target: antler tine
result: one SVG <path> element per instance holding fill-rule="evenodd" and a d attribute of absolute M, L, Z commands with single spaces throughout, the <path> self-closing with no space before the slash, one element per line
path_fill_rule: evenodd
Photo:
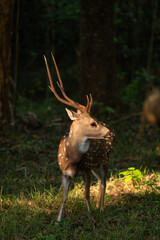
<path fill-rule="evenodd" d="M 56 92 L 54 87 L 53 84 L 51 75 L 48 64 L 46 57 L 44 55 L 44 58 L 46 66 L 48 76 L 50 84 L 49 89 L 50 87 L 50 89 L 54 94 L 58 100 L 68 105 L 68 102 L 60 97 L 59 96 Z"/>
<path fill-rule="evenodd" d="M 52 51 L 51 53 L 52 59 L 54 63 L 55 67 L 59 82 L 57 82 L 57 84 L 61 91 L 63 95 L 66 100 L 74 105 L 79 106 L 81 109 L 80 110 L 84 112 L 85 110 L 86 112 L 86 107 L 74 101 L 67 96 L 64 90 L 63 84 L 61 79 L 59 71 L 54 57 Z M 80 108 L 76 107 L 77 108 L 79 109 Z"/>
<path fill-rule="evenodd" d="M 90 92 L 90 104 L 92 107 L 93 99 L 92 94 Z"/>
<path fill-rule="evenodd" d="M 54 57 L 52 51 L 51 53 L 52 59 L 54 63 L 55 67 L 59 82 L 57 82 L 57 84 L 61 91 L 64 97 L 70 102 L 74 103 L 74 101 L 67 96 L 64 90 L 63 84 L 61 79 L 59 71 Z"/>
<path fill-rule="evenodd" d="M 51 53 L 52 59 L 54 63 L 56 71 L 59 81 L 61 88 L 64 89 L 62 81 L 60 75 L 56 62 L 52 52 Z"/>
<path fill-rule="evenodd" d="M 87 103 L 86 108 L 88 112 L 89 108 L 90 103 L 88 95 L 86 95 L 87 101 Z"/>
<path fill-rule="evenodd" d="M 52 79 L 48 64 L 46 57 L 44 56 L 45 63 L 46 67 L 49 80 L 50 84 L 49 89 L 50 87 L 50 89 L 54 94 L 59 101 L 65 104 L 80 110 L 80 111 L 84 112 L 85 109 L 83 108 L 79 105 L 74 102 L 75 101 L 69 102 L 71 101 L 65 101 L 67 100 L 63 99 L 57 94 L 53 85 Z M 63 86 L 62 84 L 62 89 L 60 88 L 62 92 Z"/>
<path fill-rule="evenodd" d="M 89 98 L 86 94 L 87 100 L 87 106 L 86 106 L 89 113 L 90 111 L 92 106 L 93 100 L 91 93 L 89 96 L 90 96 L 90 101 Z"/>
<path fill-rule="evenodd" d="M 90 95 L 90 111 L 91 109 L 93 101 L 93 98 L 91 92 Z"/>

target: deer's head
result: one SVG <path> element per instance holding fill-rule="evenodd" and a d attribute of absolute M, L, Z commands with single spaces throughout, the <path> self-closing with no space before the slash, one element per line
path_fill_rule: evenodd
<path fill-rule="evenodd" d="M 93 100 L 92 95 L 86 95 L 87 101 L 87 102 L 86 106 L 80 104 L 74 101 L 67 96 L 64 90 L 63 84 L 61 79 L 57 65 L 54 57 L 52 53 L 51 54 L 54 63 L 58 78 L 59 82 L 57 82 L 58 86 L 59 87 L 64 98 L 64 99 L 59 96 L 55 90 L 52 80 L 50 72 L 47 61 L 45 55 L 44 57 L 47 71 L 49 80 L 50 81 L 50 85 L 49 87 L 54 94 L 57 99 L 61 102 L 78 110 L 77 111 L 77 112 L 67 109 L 66 110 L 69 117 L 73 122 L 71 126 L 71 133 L 76 134 L 74 135 L 78 134 L 79 137 L 86 138 L 93 138 L 98 139 L 107 138 L 111 137 L 112 133 L 110 130 L 104 123 L 100 122 L 93 117 L 91 116 L 90 112 Z"/>

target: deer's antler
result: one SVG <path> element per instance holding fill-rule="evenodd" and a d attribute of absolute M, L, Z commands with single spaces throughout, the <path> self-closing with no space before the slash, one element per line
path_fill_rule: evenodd
<path fill-rule="evenodd" d="M 84 106 L 74 101 L 67 96 L 64 90 L 63 83 L 61 79 L 59 71 L 54 57 L 52 53 L 51 52 L 52 59 L 54 63 L 55 67 L 59 82 L 57 82 L 57 84 L 61 91 L 65 99 L 61 98 L 57 93 L 54 88 L 51 75 L 48 64 L 47 60 L 45 56 L 44 57 L 45 62 L 48 76 L 50 84 L 50 86 L 49 87 L 59 101 L 74 108 L 78 109 L 82 112 L 90 112 L 91 106 L 93 101 L 91 93 L 90 96 L 90 101 L 88 96 L 86 96 L 87 98 L 87 104 L 88 105 Z"/>
<path fill-rule="evenodd" d="M 86 96 L 87 100 L 87 106 L 86 104 L 87 112 L 90 112 L 93 100 L 91 93 L 89 96 L 90 96 L 90 100 L 87 94 Z"/>

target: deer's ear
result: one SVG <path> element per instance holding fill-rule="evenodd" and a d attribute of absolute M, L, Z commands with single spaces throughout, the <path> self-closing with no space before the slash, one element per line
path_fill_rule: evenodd
<path fill-rule="evenodd" d="M 66 108 L 65 108 L 68 115 L 71 120 L 75 120 L 79 118 L 79 114 L 73 111 Z"/>

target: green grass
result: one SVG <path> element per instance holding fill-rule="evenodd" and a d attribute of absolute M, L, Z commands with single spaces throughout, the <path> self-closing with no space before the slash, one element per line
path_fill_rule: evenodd
<path fill-rule="evenodd" d="M 53 125 L 45 125 L 45 117 L 47 122 L 58 117 L 53 109 L 53 114 L 49 108 L 49 112 L 42 117 L 43 127 L 39 130 L 32 130 L 24 131 L 24 127 L 20 122 L 16 128 L 1 134 L 0 139 L 0 167 L 1 171 L 0 176 L 0 240 L 36 240 L 40 239 L 49 240 L 74 239 L 91 240 L 89 239 L 127 240 L 131 239 L 138 240 L 144 239 L 153 240 L 160 239 L 160 196 L 159 185 L 160 175 L 159 171 L 160 167 L 160 158 L 156 150 L 159 143 L 160 130 L 155 127 L 146 127 L 146 131 L 143 136 L 137 136 L 139 125 L 138 120 L 134 119 L 116 124 L 112 126 L 115 130 L 117 138 L 110 164 L 108 175 L 107 186 L 105 198 L 105 210 L 101 214 L 96 207 L 96 198 L 98 190 L 94 177 L 91 188 L 91 203 L 95 222 L 92 221 L 88 213 L 84 197 L 84 183 L 81 177 L 75 179 L 71 185 L 68 198 L 65 208 L 63 221 L 59 224 L 54 224 L 56 219 L 61 202 L 61 174 L 57 162 L 57 151 L 59 140 L 62 135 L 61 126 Z M 119 178 L 119 172 L 124 171 L 129 167 L 134 167 L 140 169 L 142 173 L 142 177 L 139 190 L 133 186 L 132 181 L 125 183 L 124 178 Z M 31 111 L 33 107 L 26 109 Z"/>
<path fill-rule="evenodd" d="M 93 185 L 91 188 L 91 200 L 93 211 L 93 215 L 96 223 L 92 222 L 86 208 L 83 196 L 83 184 L 82 182 L 71 189 L 69 195 L 65 210 L 65 216 L 61 224 L 56 225 L 51 222 L 56 219 L 61 200 L 61 192 L 52 186 L 47 189 L 40 190 L 35 188 L 35 182 L 28 193 L 21 192 L 17 195 L 13 193 L 5 195 L 1 190 L 1 223 L 0 239 L 138 239 L 159 239 L 160 223 L 160 211 L 159 200 L 160 194 L 156 191 L 152 191 L 148 189 L 136 190 L 131 185 L 127 186 L 117 178 L 111 180 L 108 182 L 107 193 L 105 199 L 105 211 L 101 214 L 97 208 L 96 210 L 95 203 L 97 190 L 97 186 Z"/>

